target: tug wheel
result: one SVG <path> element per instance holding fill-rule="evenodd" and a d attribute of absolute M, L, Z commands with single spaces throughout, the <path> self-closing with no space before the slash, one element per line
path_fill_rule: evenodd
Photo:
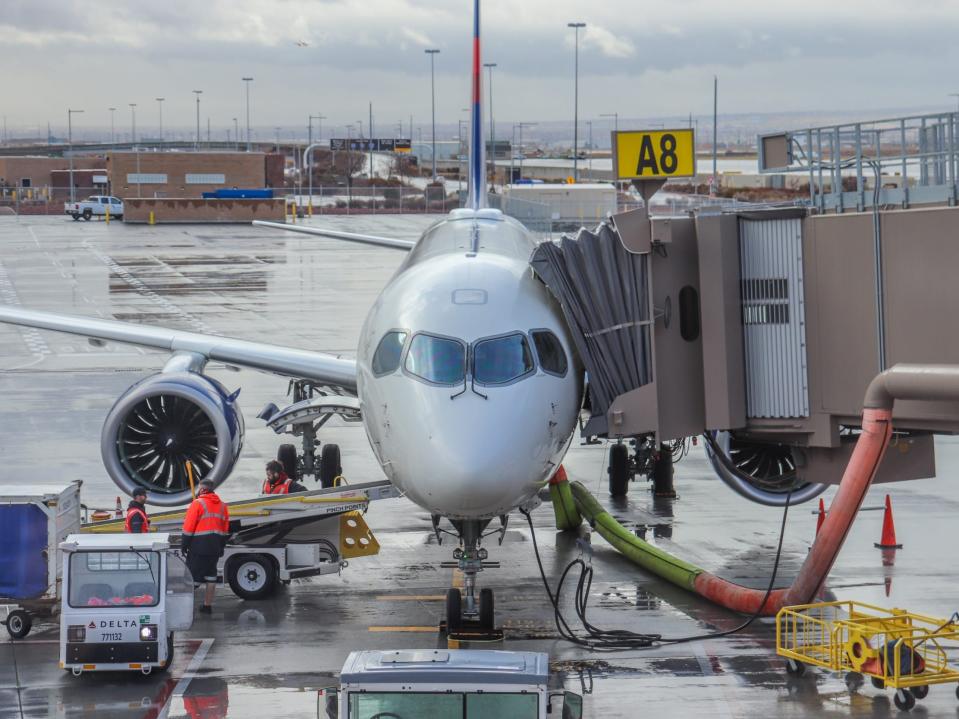
<path fill-rule="evenodd" d="M 10 612 L 6 621 L 6 627 L 9 634 L 12 639 L 22 639 L 28 635 L 32 627 L 32 618 L 29 613 L 22 609 L 18 609 Z"/>

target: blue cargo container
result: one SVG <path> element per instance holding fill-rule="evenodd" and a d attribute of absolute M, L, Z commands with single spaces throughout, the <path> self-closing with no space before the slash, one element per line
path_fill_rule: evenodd
<path fill-rule="evenodd" d="M 29 632 L 34 616 L 52 615 L 58 605 L 61 574 L 59 544 L 68 534 L 79 532 L 81 521 L 80 482 L 74 482 L 62 489 L 46 490 L 37 487 L 19 486 L 0 487 L 0 565 L 0 606 L 15 607 L 3 622 L 12 638 L 21 638 Z"/>
<path fill-rule="evenodd" d="M 229 189 L 224 188 L 211 192 L 205 192 L 201 194 L 204 199 L 271 199 L 275 196 L 272 189 L 239 189 L 235 188 Z"/>

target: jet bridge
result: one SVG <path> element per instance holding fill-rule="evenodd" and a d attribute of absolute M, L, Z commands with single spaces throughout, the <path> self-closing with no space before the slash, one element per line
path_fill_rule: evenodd
<path fill-rule="evenodd" d="M 879 200 L 852 211 L 846 195 L 789 206 L 704 207 L 680 216 L 649 218 L 644 209 L 613 215 L 597 227 L 538 246 L 530 265 L 561 304 L 589 380 L 584 436 L 620 440 L 610 453 L 611 483 L 616 473 L 654 474 L 654 457 L 702 434 L 717 474 L 740 494 L 763 504 L 780 505 L 792 488 L 792 502 L 809 499 L 840 480 L 861 427 L 861 397 L 873 376 L 899 363 L 959 363 L 959 335 L 952 331 L 959 300 L 954 268 L 959 266 L 959 209 L 951 205 L 959 154 L 939 145 L 934 164 L 909 164 L 923 178 L 942 181 L 948 188 L 913 190 L 907 208 L 890 188 L 880 188 Z M 935 476 L 933 434 L 959 432 L 959 407 L 947 402 L 911 401 L 895 405 L 896 452 L 887 453 L 875 481 L 884 482 Z M 959 124 L 952 116 L 926 122 L 941 138 L 954 136 L 940 128 Z M 903 159 L 885 143 L 880 150 L 901 168 Z M 917 142 L 915 152 L 928 155 L 928 145 Z M 844 160 L 844 166 L 856 167 L 856 156 Z M 809 138 L 804 130 L 790 136 Z"/>

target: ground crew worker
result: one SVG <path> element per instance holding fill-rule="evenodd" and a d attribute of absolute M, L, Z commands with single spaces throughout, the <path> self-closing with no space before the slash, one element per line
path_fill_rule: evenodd
<path fill-rule="evenodd" d="M 187 557 L 187 566 L 193 576 L 194 586 L 199 587 L 202 583 L 206 583 L 204 601 L 199 612 L 211 613 L 217 575 L 217 563 L 224 551 L 229 535 L 229 510 L 214 491 L 215 487 L 213 481 L 204 479 L 199 483 L 197 496 L 188 509 L 184 520 L 181 546 Z"/>
<path fill-rule="evenodd" d="M 145 489 L 138 487 L 133 492 L 133 498 L 128 506 L 126 515 L 124 531 L 127 533 L 145 533 L 149 532 L 149 520 L 145 506 L 147 493 Z"/>
<path fill-rule="evenodd" d="M 284 470 L 283 464 L 276 460 L 272 460 L 266 464 L 266 479 L 262 488 L 262 494 L 270 495 L 283 494 L 306 491 L 306 488 L 288 477 Z"/>

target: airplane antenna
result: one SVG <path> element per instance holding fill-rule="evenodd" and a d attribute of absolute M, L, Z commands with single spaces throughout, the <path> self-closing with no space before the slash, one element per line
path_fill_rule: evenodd
<path fill-rule="evenodd" d="M 485 162 L 486 150 L 482 124 L 482 91 L 480 27 L 480 0 L 474 0 L 474 22 L 473 45 L 471 123 L 469 154 L 468 206 L 475 210 L 487 207 L 487 194 L 485 170 Z"/>

